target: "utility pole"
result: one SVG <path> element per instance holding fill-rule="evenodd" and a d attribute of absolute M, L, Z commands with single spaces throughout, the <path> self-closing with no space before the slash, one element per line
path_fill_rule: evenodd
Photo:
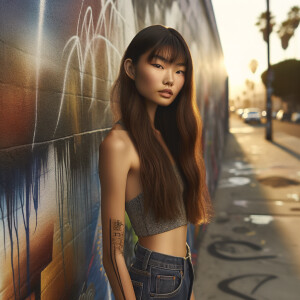
<path fill-rule="evenodd" d="M 270 13 L 269 0 L 265 0 L 267 1 L 267 54 L 268 65 L 267 74 L 267 90 L 266 111 L 266 115 L 267 119 L 266 126 L 266 140 L 272 141 L 272 107 L 271 96 L 273 91 L 272 86 L 272 82 L 274 78 L 274 74 L 270 66 L 270 17 Z"/>

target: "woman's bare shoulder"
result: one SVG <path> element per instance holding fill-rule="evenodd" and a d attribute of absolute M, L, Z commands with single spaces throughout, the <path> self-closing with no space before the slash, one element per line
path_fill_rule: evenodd
<path fill-rule="evenodd" d="M 131 159 L 132 145 L 132 143 L 126 130 L 120 130 L 118 127 L 114 126 L 109 132 L 100 145 L 100 157 L 107 158 L 109 157 L 117 159 L 124 159 L 128 162 L 130 163 Z"/>

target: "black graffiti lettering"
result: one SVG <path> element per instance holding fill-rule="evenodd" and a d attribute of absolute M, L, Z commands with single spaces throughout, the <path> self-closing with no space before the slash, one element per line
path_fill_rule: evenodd
<path fill-rule="evenodd" d="M 274 279 L 278 278 L 277 276 L 270 274 L 244 274 L 246 275 L 241 275 L 223 280 L 218 284 L 218 288 L 222 291 L 228 294 L 247 300 L 257 300 L 257 298 L 244 294 L 229 287 L 229 285 L 233 282 L 241 279 L 254 277 L 258 281 L 260 277 L 264 278 L 257 283 L 254 287 L 250 293 L 250 295 L 252 295 L 264 284 L 268 281 Z"/>
<path fill-rule="evenodd" d="M 221 259 L 236 261 L 248 260 L 265 259 L 277 258 L 277 255 L 268 255 L 246 256 L 236 256 L 235 246 L 238 245 L 242 245 L 247 247 L 255 251 L 262 251 L 262 247 L 253 243 L 245 241 L 238 241 L 229 240 L 225 241 L 216 241 L 208 245 L 207 249 L 210 254 Z"/>

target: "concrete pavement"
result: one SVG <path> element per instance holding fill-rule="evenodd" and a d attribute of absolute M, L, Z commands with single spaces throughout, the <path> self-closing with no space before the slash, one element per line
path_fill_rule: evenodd
<path fill-rule="evenodd" d="M 195 275 L 194 291 L 196 300 L 232 300 L 239 299 L 272 300 L 300 300 L 300 139 L 284 133 L 273 133 L 273 143 L 265 140 L 265 125 L 246 125 L 234 114 L 230 118 L 230 132 L 228 136 L 218 186 L 213 198 L 216 215 L 212 223 L 207 226 L 199 245 Z"/>

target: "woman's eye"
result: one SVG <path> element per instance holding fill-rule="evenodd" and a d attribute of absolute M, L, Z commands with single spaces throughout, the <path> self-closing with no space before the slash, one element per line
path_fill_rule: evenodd
<path fill-rule="evenodd" d="M 176 71 L 182 74 L 183 76 L 185 73 L 186 72 L 182 70 L 178 70 L 180 71 Z"/>
<path fill-rule="evenodd" d="M 157 68 L 161 68 L 160 67 L 162 68 L 163 67 L 159 64 L 151 64 Z"/>

